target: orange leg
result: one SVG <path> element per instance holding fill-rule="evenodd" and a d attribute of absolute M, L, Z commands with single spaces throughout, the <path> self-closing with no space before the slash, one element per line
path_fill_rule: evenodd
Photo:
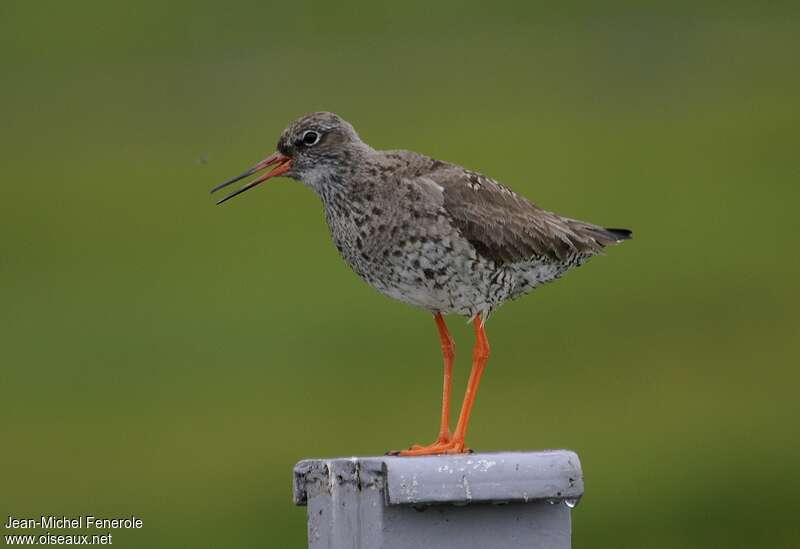
<path fill-rule="evenodd" d="M 449 427 L 450 419 L 451 393 L 453 364 L 455 356 L 455 344 L 449 332 L 444 319 L 440 313 L 436 313 L 434 317 L 439 334 L 444 364 L 441 415 L 439 433 L 435 445 L 449 442 L 451 435 Z"/>
<path fill-rule="evenodd" d="M 455 344 L 449 332 L 444 319 L 440 313 L 436 313 L 435 320 L 439 335 L 444 364 L 441 414 L 439 434 L 436 443 L 445 443 L 449 441 L 451 437 L 449 426 L 450 420 L 451 394 L 453 364 L 455 356 Z"/>
<path fill-rule="evenodd" d="M 476 315 L 473 321 L 475 330 L 476 340 L 473 350 L 473 364 L 462 406 L 454 434 L 445 441 L 438 440 L 434 444 L 424 447 L 416 447 L 397 453 L 402 456 L 408 456 L 461 453 L 465 452 L 465 440 L 472 410 L 484 369 L 488 360 L 490 349 L 489 344 L 480 315 Z"/>
<path fill-rule="evenodd" d="M 452 373 L 455 354 L 455 344 L 449 332 L 444 319 L 440 313 L 436 313 L 434 317 L 438 330 L 444 363 L 441 415 L 438 439 L 432 444 L 428 446 L 413 445 L 412 450 L 421 450 L 440 446 L 449 442 L 451 438 L 450 428 L 449 430 L 451 399 Z M 403 452 L 391 452 L 390 453 L 399 455 Z"/>

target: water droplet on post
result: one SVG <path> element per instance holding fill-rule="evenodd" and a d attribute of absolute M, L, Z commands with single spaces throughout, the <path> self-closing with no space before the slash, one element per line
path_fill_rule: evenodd
<path fill-rule="evenodd" d="M 576 498 L 567 498 L 563 500 L 565 501 L 564 502 L 567 507 L 571 509 L 576 507 L 580 499 Z"/>

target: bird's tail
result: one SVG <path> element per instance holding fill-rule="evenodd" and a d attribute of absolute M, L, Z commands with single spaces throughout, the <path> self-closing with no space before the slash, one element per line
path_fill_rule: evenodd
<path fill-rule="evenodd" d="M 633 238 L 633 234 L 631 230 L 618 228 L 604 228 L 604 231 L 610 235 L 614 238 L 617 243 L 624 240 L 628 240 Z"/>
<path fill-rule="evenodd" d="M 613 228 L 606 228 L 595 225 L 586 224 L 584 229 L 585 233 L 593 239 L 603 247 L 615 244 L 632 238 L 632 231 L 627 229 Z"/>

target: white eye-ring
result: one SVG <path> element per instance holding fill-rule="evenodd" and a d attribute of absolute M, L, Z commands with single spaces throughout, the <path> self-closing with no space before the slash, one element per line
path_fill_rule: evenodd
<path fill-rule="evenodd" d="M 310 147 L 318 143 L 320 139 L 320 134 L 317 132 L 312 130 L 308 130 L 303 133 L 301 140 L 303 144 Z"/>

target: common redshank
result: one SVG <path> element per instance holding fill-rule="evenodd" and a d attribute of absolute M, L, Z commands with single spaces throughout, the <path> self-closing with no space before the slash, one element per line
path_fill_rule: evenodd
<path fill-rule="evenodd" d="M 491 178 L 459 166 L 405 150 L 377 151 L 361 140 L 352 125 L 331 112 L 314 112 L 292 122 L 279 137 L 276 152 L 243 173 L 213 188 L 212 193 L 265 169 L 272 169 L 219 201 L 218 205 L 275 176 L 286 176 L 300 181 L 320 196 L 333 241 L 346 262 L 363 280 L 383 294 L 432 312 L 437 327 L 444 360 L 443 393 L 438 436 L 434 443 L 424 446 L 415 445 L 396 454 L 408 456 L 466 452 L 465 439 L 474 402 L 489 355 L 489 345 L 484 324 L 489 315 L 504 302 L 520 296 L 578 266 L 610 245 L 632 237 L 631 231 L 598 226 L 545 211 Z M 451 379 L 455 350 L 443 314 L 463 315 L 472 321 L 476 339 L 472 355 L 472 368 L 454 433 L 449 430 Z"/>

